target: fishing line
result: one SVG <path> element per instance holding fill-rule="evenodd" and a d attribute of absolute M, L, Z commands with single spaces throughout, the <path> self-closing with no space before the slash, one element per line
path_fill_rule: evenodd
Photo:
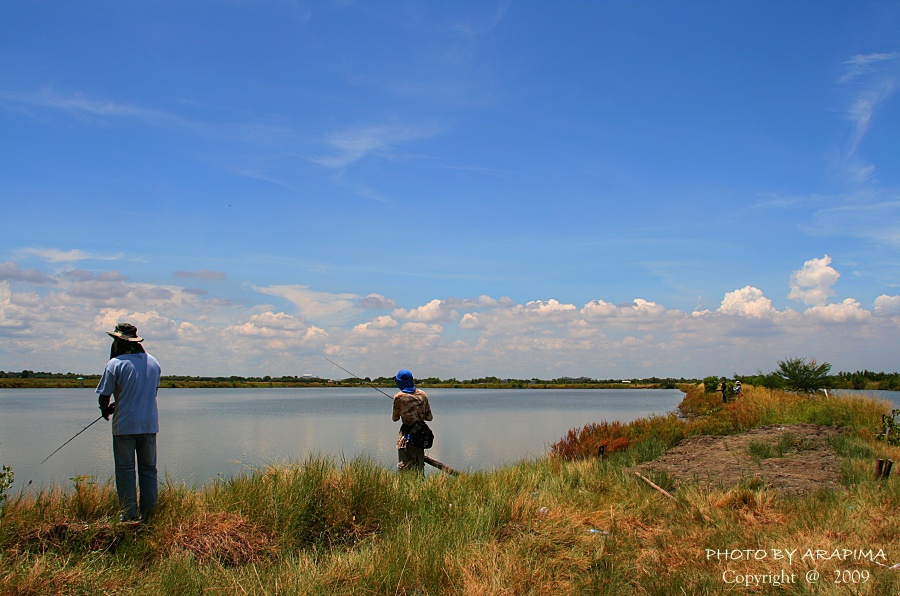
<path fill-rule="evenodd" d="M 365 382 L 372 388 L 389 398 L 393 400 L 393 397 L 386 393 L 376 386 L 341 366 L 326 357 L 323 358 L 335 366 L 336 366 L 345 372 L 358 379 Z"/>

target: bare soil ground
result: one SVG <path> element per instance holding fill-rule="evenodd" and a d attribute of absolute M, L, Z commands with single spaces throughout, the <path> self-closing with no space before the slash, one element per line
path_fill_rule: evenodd
<path fill-rule="evenodd" d="M 784 494 L 801 495 L 824 489 L 843 490 L 840 481 L 839 458 L 829 444 L 829 440 L 840 432 L 839 428 L 807 424 L 773 425 L 758 428 L 739 435 L 721 436 L 699 436 L 685 439 L 658 459 L 638 465 L 635 470 L 646 476 L 655 472 L 664 472 L 673 482 L 674 488 L 687 483 L 696 483 L 709 488 L 729 488 L 744 481 L 759 482 Z"/>

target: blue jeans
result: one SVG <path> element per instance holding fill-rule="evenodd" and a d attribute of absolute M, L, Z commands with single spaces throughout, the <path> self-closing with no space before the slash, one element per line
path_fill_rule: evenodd
<path fill-rule="evenodd" d="M 124 520 L 135 520 L 149 515 L 156 506 L 158 496 L 156 433 L 147 434 L 113 435 L 113 450 L 115 465 L 116 485 L 120 510 Z M 135 459 L 137 463 L 137 473 L 140 491 L 140 517 L 138 513 L 137 494 L 135 479 Z"/>

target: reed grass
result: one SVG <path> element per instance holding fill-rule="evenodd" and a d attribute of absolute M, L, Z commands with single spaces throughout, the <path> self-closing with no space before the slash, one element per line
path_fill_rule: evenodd
<path fill-rule="evenodd" d="M 152 518 L 138 528 L 116 523 L 115 489 L 83 478 L 71 487 L 9 496 L 0 528 L 0 594 L 486 594 L 846 594 L 900 594 L 900 570 L 881 566 L 900 563 L 900 479 L 876 480 L 872 477 L 872 457 L 900 459 L 900 449 L 873 439 L 886 405 L 861 398 L 813 399 L 746 387 L 740 401 L 716 405 L 688 392 L 685 410 L 704 409 L 689 416 L 656 416 L 628 424 L 604 423 L 571 432 L 548 456 L 485 472 L 473 472 L 454 477 L 430 473 L 425 479 L 394 473 L 365 458 L 338 463 L 322 455 L 271 466 L 196 489 L 168 481 L 161 486 L 159 507 Z M 734 432 L 766 424 L 798 422 L 845 426 L 830 444 L 843 459 L 843 489 L 787 498 L 750 479 L 736 486 L 712 489 L 692 484 L 678 489 L 670 500 L 630 472 L 631 465 L 654 458 L 681 438 L 698 434 Z M 794 549 L 798 551 L 868 549 L 885 552 L 883 561 L 796 560 L 791 564 L 771 559 L 728 561 L 709 556 L 709 551 Z M 746 586 L 726 582 L 723 573 L 771 574 L 780 568 L 799 576 L 794 584 Z M 834 584 L 834 574 L 843 570 L 869 573 L 865 583 Z M 773 454 L 803 447 L 788 439 L 768 447 Z M 820 582 L 806 582 L 805 573 L 816 569 Z M 620 443 L 598 459 L 596 448 Z M 668 491 L 666 477 L 653 480 Z"/>

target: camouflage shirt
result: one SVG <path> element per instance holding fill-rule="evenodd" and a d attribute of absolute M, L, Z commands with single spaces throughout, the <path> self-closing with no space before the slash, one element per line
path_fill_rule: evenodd
<path fill-rule="evenodd" d="M 397 392 L 393 399 L 393 406 L 392 421 L 402 420 L 403 424 L 412 425 L 420 421 L 431 421 L 433 418 L 427 396 L 421 389 L 416 389 L 415 394 L 410 394 L 402 392 Z"/>

